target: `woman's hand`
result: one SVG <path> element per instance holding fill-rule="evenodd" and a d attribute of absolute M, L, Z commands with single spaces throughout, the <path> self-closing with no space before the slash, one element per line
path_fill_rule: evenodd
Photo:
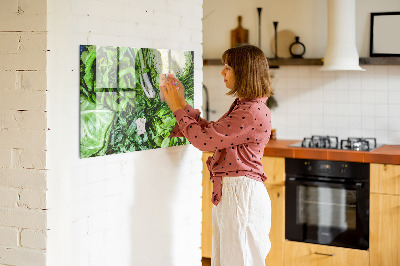
<path fill-rule="evenodd" d="M 181 82 L 177 79 L 173 77 L 170 76 L 169 75 L 165 84 L 161 89 L 164 95 L 166 101 L 169 107 L 173 113 L 177 110 L 180 109 L 184 109 L 186 106 L 186 102 L 184 99 L 184 88 Z"/>
<path fill-rule="evenodd" d="M 177 83 L 179 88 L 178 93 L 178 95 L 181 106 L 186 107 L 187 103 L 185 99 L 185 89 L 183 85 L 178 79 L 173 76 L 172 77 L 173 81 L 175 81 L 176 85 Z"/>

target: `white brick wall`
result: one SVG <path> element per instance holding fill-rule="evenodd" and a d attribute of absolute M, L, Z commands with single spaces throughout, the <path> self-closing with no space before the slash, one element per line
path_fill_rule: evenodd
<path fill-rule="evenodd" d="M 202 1 L 161 0 L 149 1 L 51 1 L 47 7 L 47 1 L 22 1 L 6 0 L 1 2 L 0 15 L 0 79 L 0 176 L 0 265 L 46 265 L 71 265 L 200 265 L 201 177 L 201 153 L 191 147 L 180 147 L 83 160 L 78 159 L 78 143 L 79 107 L 77 97 L 79 68 L 78 49 L 80 44 L 90 44 L 195 50 L 195 107 L 201 106 L 202 60 L 201 33 Z M 50 95 L 46 101 L 48 87 Z"/>
<path fill-rule="evenodd" d="M 47 265 L 67 266 L 74 265 L 127 265 L 201 265 L 201 170 L 201 152 L 189 146 L 144 151 L 79 160 L 79 45 L 90 44 L 101 45 L 195 50 L 195 106 L 201 107 L 202 61 L 202 0 L 156 0 L 142 1 L 120 0 L 57 0 L 48 2 L 48 51 L 47 55 L 48 119 L 47 145 L 48 191 L 47 196 L 48 216 Z"/>
<path fill-rule="evenodd" d="M 45 249 L 47 217 L 46 210 L 46 129 L 46 42 L 47 38 L 46 29 L 46 1 L 25 1 L 3 0 L 0 5 L 0 107 L 0 265 L 45 265 Z"/>

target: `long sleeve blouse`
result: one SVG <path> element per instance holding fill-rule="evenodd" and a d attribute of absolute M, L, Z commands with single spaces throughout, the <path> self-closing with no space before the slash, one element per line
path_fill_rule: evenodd
<path fill-rule="evenodd" d="M 188 105 L 183 109 L 178 109 L 173 113 L 178 123 L 171 132 L 170 137 L 180 137 L 185 136 L 190 142 L 194 146 L 202 151 L 214 151 L 214 155 L 208 158 L 207 165 L 213 185 L 212 203 L 217 206 L 220 201 L 222 195 L 221 181 L 224 176 L 245 176 L 263 182 L 267 179 L 261 161 L 263 155 L 264 149 L 270 139 L 271 121 L 270 111 L 266 105 L 267 96 L 266 98 L 246 99 L 235 99 L 228 111 L 216 122 L 210 122 L 200 117 L 200 111 L 195 109 Z"/>

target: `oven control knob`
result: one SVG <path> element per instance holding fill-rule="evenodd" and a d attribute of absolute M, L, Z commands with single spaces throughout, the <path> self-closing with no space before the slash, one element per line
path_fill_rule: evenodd
<path fill-rule="evenodd" d="M 305 166 L 307 171 L 311 171 L 312 169 L 311 162 L 305 162 Z"/>
<path fill-rule="evenodd" d="M 347 164 L 342 164 L 340 171 L 341 174 L 344 174 L 345 173 L 347 168 Z"/>

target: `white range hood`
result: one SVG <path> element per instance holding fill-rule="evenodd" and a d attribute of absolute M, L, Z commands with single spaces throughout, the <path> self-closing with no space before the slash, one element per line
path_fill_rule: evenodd
<path fill-rule="evenodd" d="M 366 71 L 359 66 L 359 58 L 356 46 L 356 18 L 355 20 L 356 13 L 355 6 L 356 8 L 355 0 L 328 0 L 328 40 L 327 47 L 325 52 L 323 65 L 320 70 L 327 71 L 353 70 L 362 71 Z"/>

